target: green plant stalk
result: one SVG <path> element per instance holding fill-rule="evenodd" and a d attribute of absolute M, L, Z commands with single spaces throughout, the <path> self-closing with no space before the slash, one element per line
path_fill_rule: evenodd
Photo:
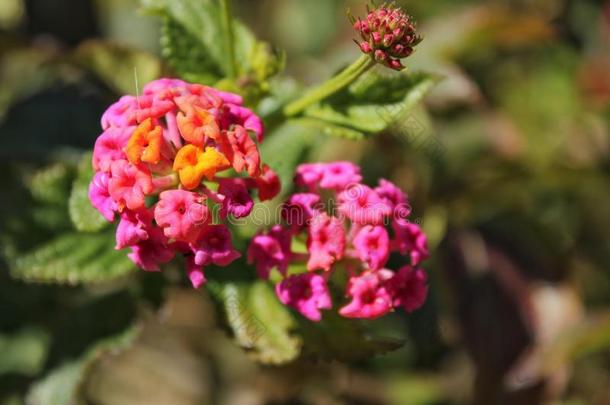
<path fill-rule="evenodd" d="M 375 65 L 375 61 L 368 55 L 362 55 L 353 63 L 338 74 L 327 81 L 305 93 L 302 97 L 290 103 L 284 107 L 283 112 L 286 117 L 293 117 L 303 112 L 306 108 L 323 100 L 343 89 L 347 87 L 372 67 Z"/>
<path fill-rule="evenodd" d="M 225 41 L 225 48 L 228 54 L 229 62 L 228 64 L 229 68 L 228 75 L 230 79 L 235 79 L 237 76 L 237 64 L 235 52 L 234 40 L 233 19 L 231 9 L 231 0 L 220 0 L 221 4 L 221 15 L 223 26 L 225 33 L 224 37 Z"/>

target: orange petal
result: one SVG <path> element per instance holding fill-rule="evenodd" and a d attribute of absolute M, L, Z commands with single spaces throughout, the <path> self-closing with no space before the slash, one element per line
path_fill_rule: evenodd
<path fill-rule="evenodd" d="M 148 118 L 138 125 L 131 136 L 125 149 L 125 152 L 129 161 L 134 164 L 138 164 L 142 161 L 149 163 L 155 164 L 159 162 L 161 158 L 161 150 L 163 142 L 162 135 L 162 128 L 159 126 L 154 126 L 151 118 Z"/>
<path fill-rule="evenodd" d="M 189 144 L 180 149 L 175 157 L 173 169 L 179 173 L 179 177 L 182 184 L 186 189 L 193 189 L 199 186 L 204 176 L 211 180 L 217 172 L 230 167 L 230 163 L 224 155 L 212 147 L 207 147 L 205 151 L 195 145 Z"/>
<path fill-rule="evenodd" d="M 219 170 L 220 171 L 224 170 L 230 167 L 230 162 L 222 153 L 218 152 L 215 148 L 211 147 L 207 147 L 200 160 L 199 161 L 197 166 L 206 177 L 211 180 Z"/>
<path fill-rule="evenodd" d="M 219 137 L 220 131 L 216 118 L 208 111 L 196 105 L 191 105 L 186 111 L 186 115 L 183 111 L 177 114 L 177 125 L 182 136 L 186 141 L 199 146 L 203 146 L 206 140 L 206 136 L 212 139 L 216 139 Z"/>
<path fill-rule="evenodd" d="M 141 160 L 147 163 L 156 164 L 161 160 L 161 150 L 163 146 L 163 142 L 162 129 L 160 126 L 156 126 L 154 129 L 147 134 L 148 145 L 145 148 L 141 156 Z"/>

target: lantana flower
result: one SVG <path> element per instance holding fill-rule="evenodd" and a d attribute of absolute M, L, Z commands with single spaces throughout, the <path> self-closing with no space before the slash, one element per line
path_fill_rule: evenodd
<path fill-rule="evenodd" d="M 92 163 L 95 173 L 89 188 L 89 197 L 93 206 L 109 221 L 120 218 L 116 236 L 116 249 L 130 248 L 128 258 L 145 271 L 158 271 L 178 254 L 184 255 L 187 274 L 193 286 L 198 287 L 206 282 L 204 268 L 211 265 L 227 266 L 241 255 L 233 247 L 230 229 L 223 223 L 231 217 L 246 217 L 252 210 L 256 191 L 260 200 L 271 199 L 280 192 L 279 178 L 260 158 L 258 144 L 263 138 L 263 124 L 259 117 L 243 105 L 241 96 L 204 86 L 166 78 L 147 83 L 139 97 L 125 95 L 108 108 L 101 118 L 102 133 L 95 143 Z"/>
<path fill-rule="evenodd" d="M 429 256 L 426 237 L 419 225 L 408 220 L 411 210 L 407 195 L 389 180 L 381 179 L 375 189 L 363 184 L 359 167 L 349 162 L 304 163 L 296 169 L 295 184 L 302 189 L 288 197 L 281 209 L 283 224 L 274 226 L 269 232 L 260 231 L 253 239 L 248 250 L 248 261 L 256 266 L 259 277 L 270 280 L 273 269 L 277 269 L 281 280 L 275 285 L 278 299 L 312 321 L 321 320 L 321 310 L 330 310 L 332 306 L 329 284 L 338 280 L 348 279 L 344 286 L 346 301 L 337 312 L 343 317 L 371 319 L 380 317 L 400 307 L 409 313 L 422 306 L 427 296 L 427 275 L 419 266 Z M 403 263 L 396 271 L 387 267 L 390 262 Z M 334 272 L 343 272 L 345 277 L 333 277 Z M 331 205 L 322 203 L 330 196 Z M 397 260 L 389 261 L 393 254 Z"/>

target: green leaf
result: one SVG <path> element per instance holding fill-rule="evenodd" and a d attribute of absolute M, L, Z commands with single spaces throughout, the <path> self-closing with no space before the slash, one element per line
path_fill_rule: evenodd
<path fill-rule="evenodd" d="M 74 175 L 74 169 L 63 163 L 56 163 L 40 170 L 34 174 L 29 183 L 29 188 L 33 198 L 40 203 L 51 204 L 57 206 L 65 206 L 66 200 L 66 196 L 69 192 Z"/>
<path fill-rule="evenodd" d="M 437 77 L 422 73 L 382 75 L 374 70 L 366 74 L 345 90 L 323 102 L 309 107 L 304 113 L 305 125 L 313 125 L 316 121 L 319 127 L 329 126 L 324 132 L 329 134 L 356 138 L 381 132 L 405 119 L 407 114 L 418 104 L 439 79 Z"/>
<path fill-rule="evenodd" d="M 47 333 L 40 329 L 25 328 L 11 335 L 0 334 L 0 375 L 10 373 L 15 373 L 27 375 L 34 375 L 40 371 L 44 365 L 49 346 L 49 337 Z"/>
<path fill-rule="evenodd" d="M 74 55 L 75 61 L 98 76 L 114 91 L 119 94 L 134 94 L 141 90 L 144 84 L 159 77 L 161 73 L 161 62 L 157 57 L 151 54 L 120 45 L 96 40 L 90 40 L 79 46 Z"/>
<path fill-rule="evenodd" d="M 144 9 L 172 19 L 183 27 L 198 43 L 199 51 L 205 53 L 208 57 L 226 77 L 228 73 L 227 53 L 223 39 L 223 32 L 219 8 L 212 0 L 143 0 Z M 244 27 L 238 28 L 236 23 L 235 27 L 236 35 L 236 48 L 242 51 L 254 41 L 250 33 L 244 33 Z"/>
<path fill-rule="evenodd" d="M 18 256 L 9 261 L 13 277 L 35 282 L 69 284 L 83 284 L 107 282 L 130 274 L 135 268 L 124 251 L 115 251 L 114 246 L 114 235 L 112 231 L 100 233 L 71 233 L 63 234 L 23 255 Z"/>
<path fill-rule="evenodd" d="M 78 168 L 77 176 L 73 183 L 69 201 L 69 214 L 73 224 L 77 230 L 85 232 L 91 232 L 98 231 L 108 226 L 109 222 L 92 206 L 88 196 L 88 192 L 89 184 L 94 175 L 91 163 L 91 153 L 86 153 L 82 158 Z"/>
<path fill-rule="evenodd" d="M 303 157 L 316 138 L 315 134 L 319 132 L 317 127 L 301 125 L 298 123 L 289 122 L 279 128 L 267 137 L 260 147 L 262 161 L 269 165 L 278 175 L 282 184 L 281 196 L 287 194 L 290 190 L 296 166 L 301 162 Z"/>
<path fill-rule="evenodd" d="M 335 311 L 328 311 L 324 313 L 322 321 L 316 323 L 301 319 L 299 328 L 304 340 L 304 345 L 303 349 L 304 355 L 323 359 L 328 361 L 335 360 L 350 362 L 366 359 L 376 355 L 380 355 L 401 348 L 404 344 L 403 340 L 392 338 L 371 337 L 365 333 L 359 321 L 340 317 Z"/>
<path fill-rule="evenodd" d="M 187 80 L 209 83 L 216 77 L 230 77 L 229 51 L 224 37 L 225 33 L 218 3 L 211 0 L 142 0 L 144 10 L 161 16 L 166 19 L 162 44 L 164 54 L 170 61 L 172 67 Z M 234 33 L 233 45 L 238 67 L 236 84 L 224 86 L 247 95 L 254 89 L 256 93 L 266 86 L 266 80 L 277 73 L 283 66 L 283 57 L 272 52 L 268 45 L 257 40 L 253 34 L 244 24 L 235 19 L 231 22 Z"/>
<path fill-rule="evenodd" d="M 365 138 L 365 134 L 363 132 L 344 126 L 333 124 L 327 121 L 311 118 L 304 117 L 291 121 L 302 126 L 316 131 L 323 134 L 338 137 L 355 140 L 361 140 Z"/>
<path fill-rule="evenodd" d="M 289 310 L 278 301 L 273 291 L 265 282 L 258 281 L 251 285 L 226 284 L 222 288 L 212 284 L 212 288 L 221 292 L 214 295 L 222 300 L 227 321 L 235 337 L 236 342 L 242 347 L 248 350 L 250 355 L 256 360 L 264 364 L 284 364 L 295 359 L 300 354 L 301 340 L 290 332 L 297 325 Z"/>
<path fill-rule="evenodd" d="M 79 392 L 82 384 L 86 379 L 88 371 L 97 360 L 106 353 L 127 349 L 134 341 L 138 334 L 139 329 L 134 327 L 119 335 L 103 340 L 90 349 L 80 359 L 64 364 L 53 371 L 43 379 L 32 386 L 27 396 L 26 403 L 33 405 L 71 405 L 76 403 L 80 403 L 79 396 Z"/>
<path fill-rule="evenodd" d="M 215 64 L 208 56 L 203 47 L 201 47 L 197 39 L 172 18 L 166 17 L 163 22 L 161 38 L 161 44 L 163 57 L 167 60 L 170 66 L 185 80 L 210 85 L 221 79 L 221 73 Z"/>

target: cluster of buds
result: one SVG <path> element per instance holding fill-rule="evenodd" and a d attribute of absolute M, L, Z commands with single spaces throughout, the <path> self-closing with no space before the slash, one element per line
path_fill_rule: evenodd
<path fill-rule="evenodd" d="M 266 232 L 261 232 L 254 237 L 248 249 L 248 261 L 255 264 L 258 276 L 268 280 L 274 267 L 282 277 L 276 285 L 276 293 L 281 303 L 293 307 L 311 321 L 319 321 L 322 315 L 320 310 L 333 307 L 328 285 L 331 278 L 335 281 L 346 279 L 346 295 L 351 300 L 339 310 L 340 315 L 350 318 L 373 319 L 384 315 L 398 307 L 410 312 L 420 307 L 427 296 L 427 276 L 419 266 L 428 256 L 426 237 L 418 225 L 408 220 L 411 210 L 406 194 L 391 182 L 382 179 L 375 189 L 361 183 L 360 167 L 348 162 L 302 164 L 296 169 L 295 184 L 305 190 L 290 196 L 282 206 L 283 225 L 276 225 Z M 392 254 L 405 264 L 394 272 L 386 267 Z"/>
<path fill-rule="evenodd" d="M 395 70 L 403 70 L 403 66 L 400 60 L 411 55 L 415 46 L 421 42 L 422 38 L 416 34 L 415 24 L 411 17 L 391 3 L 387 3 L 373 10 L 367 8 L 368 14 L 364 20 L 351 17 L 354 28 L 358 31 L 360 38 L 356 42 L 364 54 L 369 54 L 378 62 Z"/>
<path fill-rule="evenodd" d="M 225 223 L 228 217 L 244 217 L 249 215 L 253 207 L 252 190 L 257 190 L 259 200 L 272 199 L 280 190 L 278 175 L 261 162 L 257 144 L 263 140 L 263 126 L 259 117 L 243 106 L 241 96 L 174 79 L 160 79 L 147 84 L 140 96 L 123 96 L 104 113 L 101 120 L 103 132 L 95 143 L 92 162 L 95 174 L 89 188 L 89 197 L 93 206 L 109 221 L 120 220 L 116 232 L 116 249 L 130 248 L 129 258 L 145 271 L 160 271 L 160 264 L 170 262 L 177 253 L 184 255 L 189 279 L 197 288 L 205 282 L 204 267 L 210 265 L 226 266 L 241 255 L 233 248 L 230 230 Z"/>

